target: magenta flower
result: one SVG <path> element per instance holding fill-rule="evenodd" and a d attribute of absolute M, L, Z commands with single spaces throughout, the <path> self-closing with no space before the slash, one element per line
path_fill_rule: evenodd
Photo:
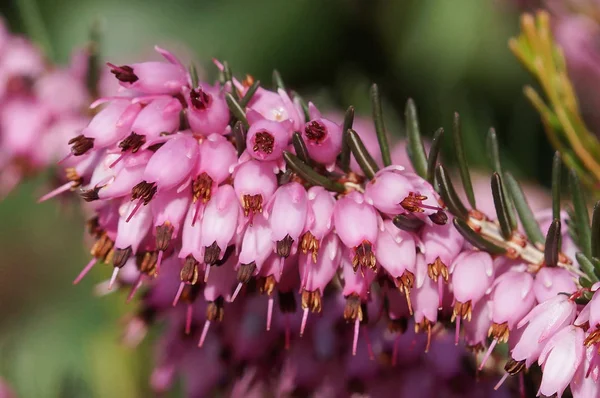
<path fill-rule="evenodd" d="M 204 263 L 211 265 L 222 259 L 228 246 L 234 237 L 236 231 L 240 209 L 233 187 L 229 185 L 222 185 L 206 207 L 202 216 L 201 233 L 201 243 L 204 248 Z"/>
<path fill-rule="evenodd" d="M 533 287 L 536 299 L 540 303 L 550 299 L 561 293 L 571 294 L 577 290 L 573 275 L 565 269 L 544 267 L 536 275 Z"/>
<path fill-rule="evenodd" d="M 278 188 L 273 197 L 267 213 L 271 231 L 271 239 L 276 245 L 275 251 L 281 257 L 287 257 L 297 250 L 298 240 L 304 229 L 306 222 L 308 207 L 308 197 L 305 188 L 297 182 L 291 182 Z"/>
<path fill-rule="evenodd" d="M 240 201 L 246 217 L 251 217 L 257 213 L 262 213 L 263 207 L 269 200 L 277 188 L 277 180 L 272 167 L 269 163 L 261 162 L 253 159 L 243 163 L 236 168 L 233 174 L 235 191 Z"/>
<path fill-rule="evenodd" d="M 287 121 L 278 122 L 266 119 L 259 113 L 249 109 L 247 116 L 248 120 L 251 125 L 248 131 L 246 140 L 247 150 L 251 156 L 255 159 L 263 161 L 277 160 L 281 158 L 284 150 L 288 147 L 291 136 L 290 133 L 291 124 Z"/>
<path fill-rule="evenodd" d="M 313 104 L 309 102 L 309 110 L 311 121 L 307 122 L 302 131 L 302 135 L 307 146 L 310 157 L 316 161 L 325 165 L 332 170 L 342 146 L 342 126 L 321 116 L 321 114 Z"/>

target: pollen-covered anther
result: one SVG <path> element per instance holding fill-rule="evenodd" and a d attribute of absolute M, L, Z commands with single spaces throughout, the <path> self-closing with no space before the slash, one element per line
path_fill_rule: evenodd
<path fill-rule="evenodd" d="M 421 195 L 417 193 L 410 192 L 408 196 L 401 201 L 400 204 L 404 209 L 410 212 L 424 212 L 422 201 L 426 200 L 428 196 Z"/>
<path fill-rule="evenodd" d="M 149 251 L 145 252 L 136 254 L 136 263 L 140 272 L 149 276 L 156 276 L 156 268 L 158 255 L 156 251 Z"/>
<path fill-rule="evenodd" d="M 599 343 L 600 343 L 600 329 L 596 329 L 587 336 L 584 341 L 584 345 L 589 346 L 595 345 Z"/>
<path fill-rule="evenodd" d="M 190 91 L 190 99 L 193 107 L 198 110 L 206 110 L 210 105 L 212 101 L 211 95 L 206 92 L 199 87 Z"/>
<path fill-rule="evenodd" d="M 415 277 L 413 273 L 407 270 L 400 276 L 400 277 L 396 279 L 399 291 L 404 293 L 407 303 L 410 315 L 414 314 L 413 313 L 412 304 L 410 296 L 410 289 L 412 289 L 414 285 Z"/>
<path fill-rule="evenodd" d="M 134 72 L 133 68 L 129 66 L 125 65 L 121 66 L 118 66 L 108 63 L 108 65 L 111 69 L 110 72 L 115 75 L 118 80 L 124 83 L 133 83 L 138 81 L 138 77 Z"/>
<path fill-rule="evenodd" d="M 254 195 L 242 195 L 242 204 L 244 211 L 245 216 L 248 216 L 250 213 L 254 214 L 258 213 L 262 213 L 263 198 L 261 194 Z"/>
<path fill-rule="evenodd" d="M 173 225 L 169 221 L 165 221 L 162 225 L 156 227 L 156 249 L 160 251 L 166 251 L 171 241 L 173 235 L 174 229 Z"/>
<path fill-rule="evenodd" d="M 256 133 L 254 139 L 253 152 L 258 152 L 259 151 L 266 154 L 272 154 L 275 142 L 273 135 L 266 131 L 261 131 Z"/>
<path fill-rule="evenodd" d="M 130 151 L 135 154 L 146 142 L 146 136 L 137 134 L 133 132 L 118 144 L 119 148 L 124 152 Z"/>
<path fill-rule="evenodd" d="M 113 261 L 113 265 L 117 268 L 122 268 L 125 264 L 131 255 L 132 254 L 132 250 L 131 246 L 126 247 L 128 248 L 122 249 L 116 249 L 114 253 Z"/>
<path fill-rule="evenodd" d="M 206 313 L 206 317 L 208 321 L 213 322 L 217 321 L 220 322 L 223 320 L 224 314 L 224 300 L 222 296 L 220 296 L 214 301 L 208 303 Z"/>
<path fill-rule="evenodd" d="M 317 264 L 318 253 L 320 245 L 320 241 L 313 235 L 308 230 L 302 237 L 300 243 L 300 249 L 303 254 L 307 254 L 310 250 L 313 263 Z"/>
<path fill-rule="evenodd" d="M 78 174 L 76 169 L 72 167 L 70 167 L 65 169 L 65 176 L 67 180 L 71 182 L 71 190 L 75 189 L 81 186 L 83 182 L 83 178 Z"/>
<path fill-rule="evenodd" d="M 363 321 L 363 313 L 361 300 L 359 296 L 355 294 L 352 294 L 346 298 L 346 303 L 343 315 L 344 319 L 348 322 L 353 322 L 357 320 L 361 322 Z"/>
<path fill-rule="evenodd" d="M 150 202 L 157 191 L 157 187 L 155 183 L 150 183 L 143 181 L 135 185 L 132 189 L 132 200 L 141 199 L 146 206 Z"/>
<path fill-rule="evenodd" d="M 490 326 L 488 332 L 488 336 L 498 340 L 501 344 L 503 342 L 507 342 L 510 334 L 509 327 L 507 322 L 500 324 L 493 322 Z"/>
<path fill-rule="evenodd" d="M 214 241 L 210 246 L 206 246 L 205 248 L 204 259 L 204 263 L 208 265 L 212 265 L 217 263 L 218 262 L 221 251 L 221 250 L 216 241 Z"/>
<path fill-rule="evenodd" d="M 436 282 L 440 276 L 446 281 L 448 281 L 449 275 L 448 268 L 442 261 L 438 256 L 433 263 L 428 265 L 428 270 L 427 268 L 429 278 Z"/>
<path fill-rule="evenodd" d="M 256 262 L 252 262 L 248 264 L 241 264 L 237 272 L 237 278 L 238 282 L 243 283 L 248 283 L 252 277 L 256 269 Z"/>
<path fill-rule="evenodd" d="M 425 349 L 426 354 L 429 350 L 431 342 L 432 328 L 435 325 L 429 319 L 425 318 L 420 322 L 416 322 L 414 327 L 415 333 L 417 333 L 422 332 L 422 331 L 427 333 L 427 341 Z"/>
<path fill-rule="evenodd" d="M 504 367 L 504 369 L 508 374 L 513 375 L 520 373 L 521 371 L 525 369 L 526 362 L 525 360 L 517 361 L 511 358 L 510 357 Z"/>
<path fill-rule="evenodd" d="M 182 268 L 180 272 L 180 280 L 185 283 L 190 284 L 196 284 L 198 280 L 199 276 L 198 266 L 199 264 L 193 257 L 192 255 L 188 255 L 185 260 Z"/>
<path fill-rule="evenodd" d="M 110 239 L 106 233 L 103 233 L 96 241 L 92 247 L 90 251 L 91 255 L 100 260 L 108 263 L 112 258 L 114 253 L 113 249 L 114 245 L 114 241 Z"/>
<path fill-rule="evenodd" d="M 360 266 L 363 270 L 369 268 L 376 271 L 376 258 L 374 253 L 372 249 L 372 244 L 367 241 L 363 241 L 360 245 L 354 248 L 354 256 L 352 260 L 352 265 L 355 272 L 357 271 Z"/>
<path fill-rule="evenodd" d="M 83 155 L 93 148 L 94 142 L 94 138 L 85 137 L 85 136 L 81 134 L 73 138 L 68 141 L 68 145 L 71 145 L 71 151 L 74 156 L 79 156 Z"/>
<path fill-rule="evenodd" d="M 318 290 L 314 291 L 303 290 L 301 296 L 301 305 L 303 309 L 309 309 L 313 313 L 320 313 L 322 309 L 322 301 L 320 292 Z"/>
<path fill-rule="evenodd" d="M 282 240 L 276 242 L 276 251 L 278 256 L 286 258 L 290 255 L 293 242 L 294 242 L 288 233 Z"/>
<path fill-rule="evenodd" d="M 472 308 L 472 304 L 471 300 L 470 300 L 465 303 L 457 302 L 456 302 L 453 309 L 453 314 L 451 320 L 453 321 L 458 317 L 465 319 L 469 321 L 471 320 Z"/>
<path fill-rule="evenodd" d="M 196 202 L 201 199 L 203 203 L 207 203 L 210 199 L 212 194 L 212 189 L 213 181 L 211 177 L 205 172 L 203 172 L 193 181 L 192 186 L 193 202 Z"/>
<path fill-rule="evenodd" d="M 276 286 L 277 282 L 274 276 L 272 275 L 268 275 L 270 276 L 259 278 L 258 284 L 259 286 L 259 290 L 261 294 L 266 294 L 269 296 L 271 296 Z"/>
<path fill-rule="evenodd" d="M 321 123 L 317 121 L 312 121 L 307 123 L 305 129 L 305 134 L 308 140 L 313 143 L 318 144 L 322 143 L 327 136 L 327 130 L 325 126 Z"/>

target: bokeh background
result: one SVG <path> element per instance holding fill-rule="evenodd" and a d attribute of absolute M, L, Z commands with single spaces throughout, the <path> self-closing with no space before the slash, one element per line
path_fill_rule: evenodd
<path fill-rule="evenodd" d="M 389 132 L 401 136 L 404 102 L 410 97 L 416 100 L 424 133 L 429 134 L 442 125 L 449 131 L 454 110 L 461 113 L 470 163 L 480 168 L 486 168 L 485 136 L 490 125 L 497 129 L 507 168 L 522 177 L 544 183 L 548 180 L 550 151 L 537 115 L 522 95 L 522 86 L 532 81 L 507 48 L 507 40 L 518 32 L 518 8 L 516 2 L 485 0 L 285 0 L 37 0 L 54 60 L 66 63 L 73 49 L 86 43 L 91 25 L 99 20 L 102 27 L 102 57 L 119 64 L 149 56 L 155 43 L 167 47 L 202 66 L 207 76 L 216 75 L 209 61 L 213 57 L 228 60 L 236 74 L 248 73 L 269 84 L 273 67 L 279 69 L 287 85 L 326 108 L 343 110 L 352 103 L 362 115 L 370 113 L 368 91 L 370 83 L 378 82 L 384 97 L 384 108 Z M 144 397 L 152 395 L 147 387 L 152 351 L 148 338 L 136 351 L 118 345 L 123 317 L 131 310 L 122 293 L 100 298 L 93 296 L 93 287 L 109 275 L 109 271 L 98 266 L 80 285 L 72 286 L 71 281 L 88 259 L 83 243 L 81 216 L 71 202 L 57 200 L 37 206 L 34 199 L 47 188 L 43 182 L 49 173 L 23 185 L 0 203 L 0 375 L 23 397 Z M 33 0 L 1 0 L 0 13 L 14 31 L 26 32 L 21 9 L 31 5 Z"/>

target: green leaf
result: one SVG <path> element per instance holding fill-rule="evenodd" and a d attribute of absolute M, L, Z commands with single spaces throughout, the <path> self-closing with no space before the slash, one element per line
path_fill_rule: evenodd
<path fill-rule="evenodd" d="M 591 257 L 592 253 L 591 245 L 592 245 L 591 237 L 590 220 L 585 198 L 579 177 L 574 170 L 569 170 L 569 187 L 572 195 L 572 199 L 574 210 L 574 217 L 573 222 L 579 244 L 581 249 L 586 256 Z"/>
<path fill-rule="evenodd" d="M 600 200 L 595 204 L 592 215 L 591 234 L 591 246 L 592 256 L 596 258 L 600 258 Z"/>
<path fill-rule="evenodd" d="M 285 85 L 281 76 L 279 72 L 275 69 L 273 72 L 272 76 L 273 78 L 273 85 L 276 89 L 280 89 L 285 90 Z"/>
<path fill-rule="evenodd" d="M 232 86 L 232 88 L 236 86 L 233 85 L 233 75 L 229 65 L 227 61 L 223 61 L 223 70 L 224 78 L 226 82 L 230 82 Z M 239 95 L 236 89 L 232 89 L 231 94 L 236 101 L 239 100 Z"/>
<path fill-rule="evenodd" d="M 245 113 L 243 109 L 237 101 L 232 95 L 231 93 L 227 92 L 225 95 L 226 101 L 229 109 L 237 120 L 241 121 L 245 128 L 247 129 L 249 126 Z"/>
<path fill-rule="evenodd" d="M 371 97 L 372 112 L 374 124 L 380 148 L 384 166 L 388 166 L 391 165 L 391 158 L 390 151 L 385 129 L 382 112 L 381 98 L 377 84 L 373 84 L 370 91 Z"/>
<path fill-rule="evenodd" d="M 296 152 L 296 156 L 302 161 L 306 163 L 309 167 L 312 163 L 306 145 L 300 133 L 295 131 L 292 138 L 292 143 L 294 148 Z"/>
<path fill-rule="evenodd" d="M 427 178 L 427 159 L 421 137 L 416 108 L 414 101 L 412 99 L 408 99 L 405 109 L 405 115 L 407 138 L 407 152 L 412 165 L 418 175 L 423 178 Z"/>
<path fill-rule="evenodd" d="M 497 136 L 494 128 L 493 127 L 489 129 L 487 139 L 487 150 L 493 170 L 501 176 L 503 176 L 502 168 L 499 153 L 499 146 L 497 140 Z M 513 231 L 517 229 L 518 225 L 517 217 L 514 205 L 503 184 L 502 193 L 506 206 L 511 227 Z"/>
<path fill-rule="evenodd" d="M 260 82 L 259 80 L 255 80 L 244 95 L 244 96 L 240 101 L 239 103 L 241 108 L 246 108 L 251 100 L 253 96 L 259 87 L 260 86 Z"/>
<path fill-rule="evenodd" d="M 100 95 L 98 94 L 101 69 L 100 50 L 101 52 L 101 29 L 99 21 L 94 21 L 90 30 L 90 40 L 88 46 L 88 56 L 86 82 L 86 86 L 91 98 L 96 98 Z"/>
<path fill-rule="evenodd" d="M 354 130 L 350 129 L 346 131 L 347 141 L 352 153 L 355 158 L 368 179 L 372 179 L 378 171 L 378 167 L 376 163 L 372 157 L 367 150 L 364 144 L 358 135 Z"/>
<path fill-rule="evenodd" d="M 347 131 L 352 128 L 354 119 L 355 109 L 353 106 L 349 106 L 345 113 L 342 130 L 342 148 L 339 157 L 339 167 L 345 172 L 350 172 L 350 147 L 348 143 L 348 136 Z"/>
<path fill-rule="evenodd" d="M 439 154 L 442 139 L 444 131 L 444 128 L 439 128 L 434 134 L 431 143 L 431 145 L 427 160 L 427 180 L 430 184 L 434 185 L 435 175 L 435 171 Z"/>
<path fill-rule="evenodd" d="M 299 103 L 303 111 L 304 116 L 305 118 L 305 122 L 309 122 L 311 120 L 310 115 L 308 104 L 306 102 L 296 91 L 292 91 L 291 94 L 293 100 Z"/>
<path fill-rule="evenodd" d="M 483 250 L 491 254 L 498 255 L 505 254 L 507 250 L 489 241 L 469 227 L 465 221 L 458 218 L 454 218 L 453 223 L 455 227 L 464 238 L 475 247 L 481 250 Z"/>
<path fill-rule="evenodd" d="M 551 223 L 547 233 L 544 250 L 544 256 L 546 265 L 550 267 L 556 267 L 558 263 L 561 244 L 561 224 L 560 219 L 553 219 L 552 223 Z"/>
<path fill-rule="evenodd" d="M 236 149 L 237 147 L 238 158 L 245 151 L 246 147 L 246 133 L 243 125 L 241 121 L 237 121 L 233 128 L 233 135 L 235 139 Z"/>
<path fill-rule="evenodd" d="M 594 265 L 590 259 L 582 252 L 578 252 L 576 255 L 576 259 L 581 269 L 590 281 L 594 283 L 599 281 L 597 274 L 596 274 Z"/>
<path fill-rule="evenodd" d="M 418 232 L 424 224 L 422 220 L 416 217 L 406 214 L 396 215 L 393 220 L 393 224 L 398 228 L 410 232 Z"/>
<path fill-rule="evenodd" d="M 491 182 L 492 194 L 498 220 L 502 236 L 506 240 L 510 240 L 513 230 L 510 222 L 508 204 L 505 202 L 503 192 L 503 184 L 500 175 L 495 171 L 492 176 Z"/>
<path fill-rule="evenodd" d="M 560 153 L 556 151 L 553 159 L 552 168 L 552 213 L 554 219 L 560 219 L 560 204 L 561 182 L 561 171 L 562 163 Z"/>
<path fill-rule="evenodd" d="M 345 191 L 344 185 L 338 182 L 330 180 L 326 177 L 319 174 L 311 167 L 302 161 L 296 156 L 285 150 L 283 156 L 288 166 L 299 176 L 311 185 L 315 185 L 322 186 L 328 190 L 331 191 L 340 193 Z"/>
<path fill-rule="evenodd" d="M 192 88 L 194 88 L 198 87 L 199 81 L 198 72 L 196 67 L 193 63 L 189 65 L 189 72 L 191 77 L 192 83 Z"/>
<path fill-rule="evenodd" d="M 519 184 L 510 173 L 505 173 L 505 185 L 512 199 L 528 239 L 535 245 L 543 245 L 545 240 L 538 224 Z"/>
<path fill-rule="evenodd" d="M 464 148 L 461 129 L 460 116 L 458 113 L 454 113 L 453 130 L 453 139 L 461 178 L 468 201 L 472 208 L 476 208 L 476 202 L 471 180 L 465 151 Z"/>
<path fill-rule="evenodd" d="M 468 211 L 460 199 L 455 190 L 451 180 L 442 164 L 438 164 L 436 168 L 436 180 L 440 194 L 446 206 L 454 216 L 463 219 L 467 219 L 469 215 Z"/>

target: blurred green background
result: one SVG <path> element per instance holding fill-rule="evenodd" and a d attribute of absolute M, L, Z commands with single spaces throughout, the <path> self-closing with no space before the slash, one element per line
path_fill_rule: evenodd
<path fill-rule="evenodd" d="M 484 144 L 488 127 L 496 126 L 507 167 L 521 176 L 543 182 L 547 181 L 550 150 L 536 114 L 522 96 L 522 85 L 532 81 L 508 50 L 507 39 L 518 32 L 518 11 L 509 0 L 377 0 L 227 0 L 37 0 L 56 61 L 67 62 L 72 49 L 85 44 L 92 21 L 100 20 L 104 26 L 102 55 L 109 61 L 123 62 L 148 56 L 154 44 L 165 46 L 204 66 L 209 75 L 214 74 L 210 58 L 227 59 L 239 76 L 248 73 L 269 84 L 273 67 L 280 71 L 288 85 L 321 105 L 342 110 L 352 103 L 362 114 L 369 114 L 368 86 L 377 81 L 385 98 L 384 108 L 390 132 L 402 135 L 401 121 L 406 98 L 416 99 L 423 131 L 429 135 L 439 126 L 450 129 L 453 111 L 460 111 L 471 164 L 486 167 Z M 45 188 L 42 177 L 23 185 L 0 204 L 0 376 L 8 380 L 21 397 L 143 397 L 151 395 L 147 386 L 152 348 L 148 341 L 134 351 L 119 346 L 120 321 L 129 309 L 122 294 L 97 299 L 92 292 L 93 286 L 110 273 L 105 269 L 95 269 L 78 287 L 70 283 L 88 259 L 83 243 L 82 218 L 71 204 L 55 201 L 36 206 L 35 199 Z M 31 4 L 31 0 L 0 1 L 0 11 L 14 31 L 25 31 L 19 5 Z"/>

